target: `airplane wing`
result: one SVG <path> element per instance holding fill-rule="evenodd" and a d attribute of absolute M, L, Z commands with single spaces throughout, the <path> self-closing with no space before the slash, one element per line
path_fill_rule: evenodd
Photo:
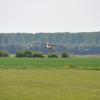
<path fill-rule="evenodd" d="M 63 47 L 67 47 L 64 45 L 60 45 L 56 44 L 46 43 L 37 42 L 33 42 L 33 44 L 37 44 L 46 45 L 54 46 Z"/>

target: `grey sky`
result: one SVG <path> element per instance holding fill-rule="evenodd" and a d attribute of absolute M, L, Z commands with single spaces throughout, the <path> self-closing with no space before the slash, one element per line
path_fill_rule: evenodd
<path fill-rule="evenodd" d="M 0 32 L 66 32 L 71 32 L 88 31 L 100 31 L 100 0 L 0 0 Z"/>

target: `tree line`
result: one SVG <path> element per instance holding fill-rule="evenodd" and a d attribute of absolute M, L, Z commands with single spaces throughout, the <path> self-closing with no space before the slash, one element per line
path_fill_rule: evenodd
<path fill-rule="evenodd" d="M 57 53 L 68 52 L 71 54 L 100 54 L 100 32 L 83 32 L 75 33 L 61 32 L 63 33 L 59 32 L 61 33 L 35 33 L 37 34 L 29 33 L 0 33 L 0 50 L 3 50 L 8 51 L 8 52 L 13 54 L 20 50 L 33 50 L 45 53 L 48 53 L 48 48 L 47 50 L 46 46 L 41 45 L 33 44 L 33 42 L 37 42 L 46 43 L 47 41 L 52 44 L 66 45 L 64 46 L 66 47 L 62 47 L 62 48 L 58 46 L 59 47 L 54 48 L 54 49 Z"/>

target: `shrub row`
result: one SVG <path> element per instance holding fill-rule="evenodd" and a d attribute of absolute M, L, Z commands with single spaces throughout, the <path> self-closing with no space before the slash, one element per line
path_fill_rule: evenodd
<path fill-rule="evenodd" d="M 30 50 L 26 50 L 24 51 L 19 51 L 16 53 L 16 57 L 27 57 L 38 58 L 42 58 L 46 57 L 51 58 L 55 58 L 60 57 L 56 54 L 47 54 L 45 57 L 43 53 L 31 51 Z M 8 57 L 10 55 L 5 51 L 0 51 L 0 57 Z M 70 57 L 69 56 L 67 53 L 63 53 L 62 52 L 61 57 L 66 58 Z"/>
<path fill-rule="evenodd" d="M 35 57 L 43 58 L 44 56 L 42 53 L 29 51 L 20 51 L 16 53 L 16 57 L 32 57 L 37 58 Z"/>
<path fill-rule="evenodd" d="M 45 57 L 43 53 L 30 51 L 29 50 L 27 51 L 20 51 L 16 53 L 16 57 L 26 57 L 39 58 L 44 58 Z M 48 54 L 47 57 L 50 58 L 55 58 L 60 57 L 56 54 Z M 66 58 L 68 58 L 70 56 L 66 53 L 62 53 L 61 57 Z"/>

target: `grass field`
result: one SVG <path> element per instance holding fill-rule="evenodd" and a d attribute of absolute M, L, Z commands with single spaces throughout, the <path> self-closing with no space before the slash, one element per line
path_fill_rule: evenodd
<path fill-rule="evenodd" d="M 39 58 L 41 59 L 37 58 L 36 59 L 30 58 L 0 58 L 0 69 L 67 69 L 71 68 L 78 69 L 89 69 L 100 70 L 100 57 L 71 57 L 69 58 L 51 58 L 53 59 L 47 58 Z"/>
<path fill-rule="evenodd" d="M 100 100 L 100 57 L 79 57 L 61 58 L 48 59 L 48 58 L 36 59 L 30 58 L 16 58 L 13 57 L 9 58 L 0 58 L 0 100 Z"/>
<path fill-rule="evenodd" d="M 0 70 L 0 100 L 100 100 L 100 73 L 99 71 L 89 70 Z"/>

